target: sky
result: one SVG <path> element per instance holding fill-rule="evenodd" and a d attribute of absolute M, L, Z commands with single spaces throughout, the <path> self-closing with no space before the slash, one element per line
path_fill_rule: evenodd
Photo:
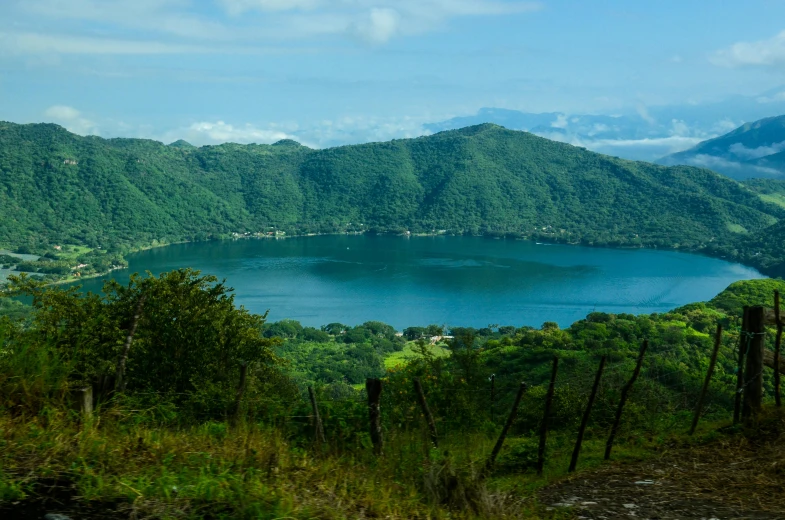
<path fill-rule="evenodd" d="M 79 134 L 153 138 L 167 143 L 181 138 L 198 145 L 230 141 L 268 143 L 289 137 L 314 147 L 423 135 L 423 124 L 476 113 L 482 107 L 574 114 L 647 113 L 648 107 L 712 105 L 736 96 L 785 102 L 785 0 L 590 0 L 0 0 L 0 119 L 20 123 L 55 122 Z"/>

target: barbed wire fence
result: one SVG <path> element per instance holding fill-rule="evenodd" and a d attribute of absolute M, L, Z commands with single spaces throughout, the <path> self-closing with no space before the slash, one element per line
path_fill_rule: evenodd
<path fill-rule="evenodd" d="M 405 388 L 400 381 L 391 382 L 390 390 L 398 390 L 400 398 L 384 394 L 381 381 L 377 380 L 380 395 L 372 396 L 364 389 L 341 395 L 331 395 L 309 388 L 284 398 L 243 394 L 245 380 L 240 383 L 235 402 L 226 397 L 198 395 L 188 392 L 133 392 L 134 399 L 149 402 L 191 398 L 195 403 L 226 410 L 225 418 L 246 414 L 249 410 L 276 409 L 278 424 L 303 432 L 314 428 L 314 438 L 329 443 L 332 432 L 324 427 L 324 422 L 335 423 L 339 415 L 353 409 L 351 430 L 364 421 L 362 413 L 375 408 L 380 416 L 395 415 L 395 424 L 386 424 L 386 430 L 412 430 L 423 427 L 423 418 L 433 413 L 430 436 L 433 444 L 437 442 L 436 430 L 462 411 L 458 409 L 465 401 L 471 401 L 474 410 L 482 410 L 486 421 L 494 425 L 507 418 L 500 443 L 512 424 L 519 431 L 531 436 L 539 429 L 543 440 L 548 428 L 542 427 L 548 420 L 566 428 L 574 428 L 589 403 L 591 394 L 596 392 L 596 400 L 589 411 L 597 430 L 611 429 L 610 447 L 614 437 L 630 425 L 630 421 L 620 423 L 628 390 L 630 399 L 628 405 L 654 416 L 660 412 L 695 413 L 694 422 L 708 413 L 726 413 L 738 395 L 744 396 L 744 422 L 753 421 L 764 398 L 763 387 L 771 388 L 771 379 L 779 379 L 768 374 L 763 363 L 764 337 L 767 333 L 763 307 L 756 307 L 757 323 L 749 322 L 723 337 L 718 330 L 716 350 L 723 352 L 726 361 L 719 378 L 708 373 L 702 387 L 685 375 L 685 366 L 673 366 L 668 363 L 679 363 L 685 347 L 681 345 L 652 345 L 645 356 L 642 350 L 636 362 L 629 354 L 598 352 L 566 376 L 557 374 L 552 383 L 544 379 L 522 391 L 520 374 L 504 373 L 478 378 L 464 386 L 454 386 L 446 390 L 452 397 L 422 405 L 436 390 L 427 379 L 422 382 L 422 400 L 418 402 L 415 388 Z M 777 332 L 772 373 L 777 371 L 783 324 L 777 304 L 774 321 Z M 600 355 L 623 358 L 604 364 L 602 376 L 597 378 L 595 361 L 599 364 Z M 141 413 L 146 410 L 119 406 L 113 412 L 119 414 Z M 779 385 L 775 383 L 773 395 L 764 396 L 780 405 Z M 547 415 L 546 398 L 547 394 L 555 398 L 555 408 Z M 582 361 L 567 355 L 561 361 L 569 367 Z M 88 406 L 84 401 L 79 404 L 83 413 L 92 413 L 92 402 Z M 381 427 L 380 422 L 374 425 L 372 416 L 366 432 Z M 381 454 L 380 440 L 374 440 L 374 449 Z M 737 360 L 737 367 L 728 366 L 728 360 Z M 637 413 L 632 420 L 641 420 L 641 413 Z M 511 414 L 509 405 L 516 402 Z M 580 451 L 580 437 L 576 449 Z"/>

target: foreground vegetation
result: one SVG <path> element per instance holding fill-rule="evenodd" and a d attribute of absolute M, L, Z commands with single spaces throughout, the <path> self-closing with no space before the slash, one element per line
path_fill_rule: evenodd
<path fill-rule="evenodd" d="M 85 263 L 84 273 L 100 272 L 123 264 L 123 255 L 140 248 L 185 241 L 217 238 L 346 232 L 439 233 L 508 236 L 596 246 L 681 248 L 745 262 L 771 275 L 781 275 L 785 265 L 781 249 L 785 211 L 769 185 L 765 193 L 756 185 L 744 185 L 702 168 L 666 167 L 618 159 L 493 125 L 483 125 L 416 138 L 314 151 L 289 140 L 270 145 L 225 145 L 196 148 L 181 142 L 168 146 L 150 140 L 79 137 L 55 125 L 18 125 L 0 122 L 0 246 L 41 255 L 57 253 L 57 259 L 23 268 L 53 277 L 68 276 L 66 271 Z M 77 263 L 57 252 L 55 246 L 89 247 Z"/>
<path fill-rule="evenodd" d="M 674 446 L 709 443 L 718 438 L 717 428 L 728 424 L 734 391 L 739 316 L 743 305 L 770 304 L 774 289 L 785 292 L 785 282 L 769 279 L 735 283 L 710 302 L 692 304 L 664 314 L 641 316 L 595 313 L 563 330 L 548 322 L 538 329 L 512 326 L 444 331 L 434 326 L 408 328 L 401 337 L 385 323 L 371 322 L 352 327 L 335 323 L 315 330 L 291 321 L 272 323 L 235 307 L 231 291 L 212 277 L 182 269 L 156 277 L 134 277 L 126 287 L 108 281 L 103 295 L 83 295 L 74 288 L 48 288 L 25 276 L 12 279 L 9 293 L 32 296 L 32 308 L 4 302 L 0 328 L 0 511 L 29 505 L 54 484 L 68 488 L 68 507 L 87 517 L 112 511 L 139 517 L 194 518 L 371 518 L 556 518 L 563 514 L 538 506 L 535 490 L 564 477 L 576 431 L 600 356 L 609 358 L 588 429 L 580 468 L 599 466 L 621 386 L 628 380 L 640 343 L 646 337 L 652 345 L 625 411 L 613 459 L 642 461 Z M 683 440 L 712 349 L 710 336 L 719 322 L 726 330 L 701 429 L 693 440 Z M 356 388 L 368 377 L 383 377 L 382 408 L 384 455 L 373 455 L 364 392 Z M 536 477 L 537 442 L 552 357 L 560 357 L 544 476 Z M 505 445 L 491 473 L 482 472 L 520 381 L 530 383 Z M 439 448 L 430 444 L 412 385 L 413 378 L 420 378 L 437 425 Z M 323 445 L 315 441 L 306 387 L 314 387 L 328 442 Z M 73 407 L 74 389 L 92 387 L 98 408 L 89 418 Z M 431 334 L 454 336 L 442 347 L 429 346 Z M 248 367 L 244 392 L 237 398 L 242 364 Z M 764 386 L 769 397 L 772 389 L 768 374 Z"/>

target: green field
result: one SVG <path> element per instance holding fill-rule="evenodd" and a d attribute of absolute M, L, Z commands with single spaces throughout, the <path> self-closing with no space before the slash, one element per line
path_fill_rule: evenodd
<path fill-rule="evenodd" d="M 386 369 L 397 367 L 405 364 L 422 356 L 416 349 L 416 342 L 409 340 L 401 351 L 392 353 L 385 357 L 384 361 L 384 365 Z M 428 350 L 436 357 L 448 357 L 451 353 L 446 347 L 446 343 L 439 343 L 439 344 L 427 346 Z"/>

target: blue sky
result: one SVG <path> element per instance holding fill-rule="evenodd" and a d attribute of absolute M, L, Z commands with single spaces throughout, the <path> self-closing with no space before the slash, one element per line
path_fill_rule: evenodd
<path fill-rule="evenodd" d="M 182 137 L 196 144 L 223 142 L 271 142 L 287 136 L 315 146 L 421 135 L 422 124 L 476 112 L 481 107 L 499 107 L 536 112 L 625 114 L 660 105 L 692 106 L 721 101 L 734 95 L 785 100 L 785 44 L 785 0 L 708 1 L 564 0 L 519 1 L 493 0 L 0 0 L 0 119 L 21 122 L 54 121 L 85 135 L 149 137 L 169 142 Z"/>

